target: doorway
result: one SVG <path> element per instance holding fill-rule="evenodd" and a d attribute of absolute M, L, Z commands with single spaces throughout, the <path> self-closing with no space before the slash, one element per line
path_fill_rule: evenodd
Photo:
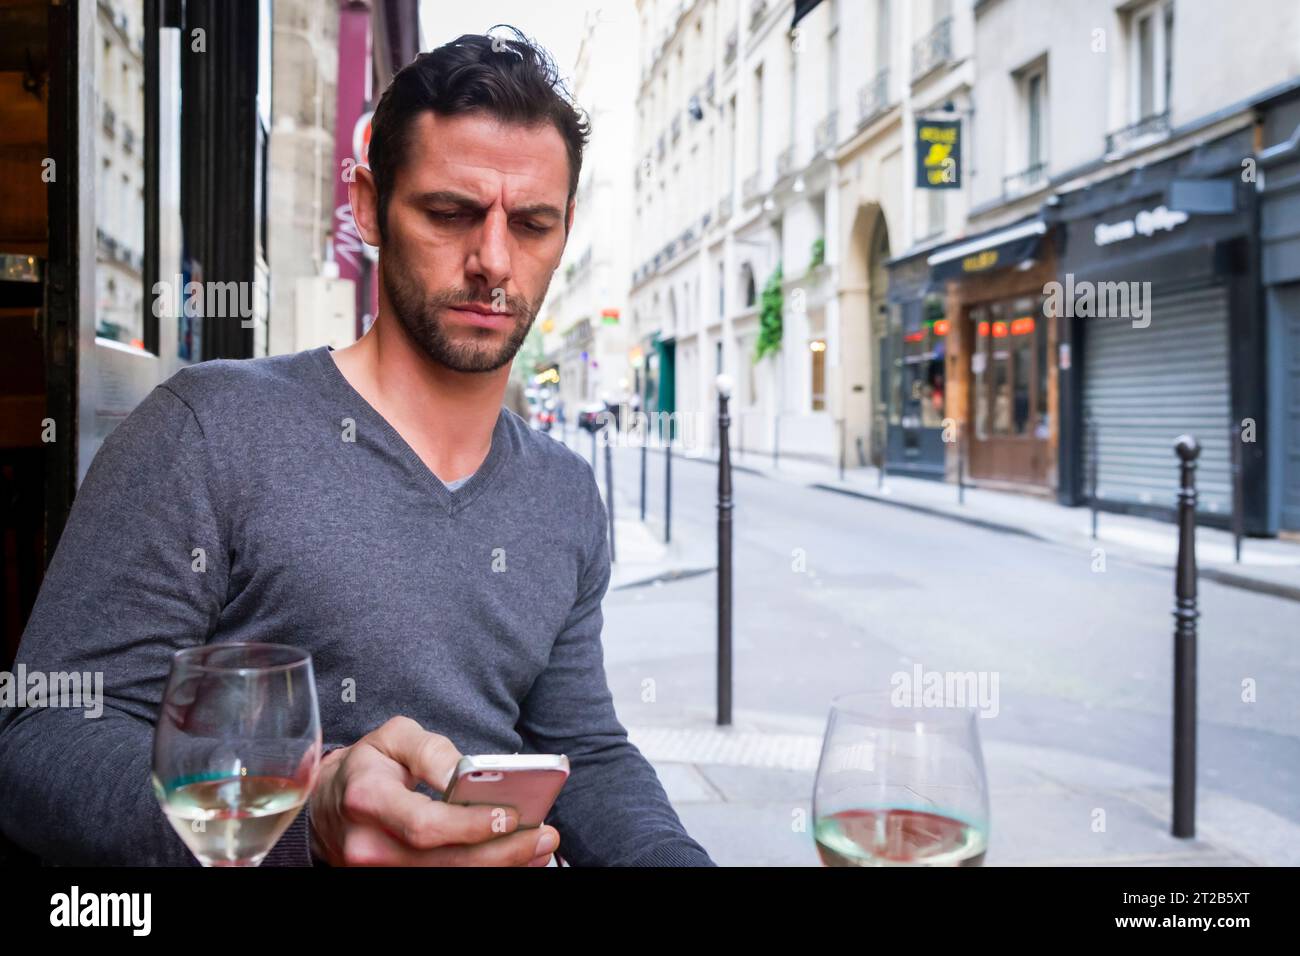
<path fill-rule="evenodd" d="M 1031 294 L 973 306 L 966 311 L 967 333 L 971 338 L 971 396 L 970 471 L 973 478 L 1041 486 L 1049 485 L 1051 423 L 1049 401 L 1050 323 L 1043 318 L 1043 295 Z"/>

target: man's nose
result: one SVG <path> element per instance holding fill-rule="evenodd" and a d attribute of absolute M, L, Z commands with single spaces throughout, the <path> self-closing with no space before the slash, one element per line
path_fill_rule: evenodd
<path fill-rule="evenodd" d="M 492 209 L 485 215 L 481 228 L 476 232 L 477 246 L 471 250 L 467 266 L 470 276 L 483 284 L 489 289 L 504 288 L 510 277 L 510 241 L 507 218 L 502 209 Z"/>

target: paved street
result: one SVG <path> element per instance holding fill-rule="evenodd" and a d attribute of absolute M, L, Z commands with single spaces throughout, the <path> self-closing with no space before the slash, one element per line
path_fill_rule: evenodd
<path fill-rule="evenodd" d="M 999 677 L 1000 713 L 980 721 L 993 793 L 994 834 L 988 862 L 1090 862 L 1088 838 L 1077 853 L 1057 830 L 1072 819 L 1089 834 L 1089 810 L 1122 792 L 1122 805 L 1108 810 L 1110 839 L 1097 860 L 1220 862 L 1300 861 L 1300 764 L 1300 603 L 1201 581 L 1198 838 L 1193 844 L 1168 838 L 1172 644 L 1172 574 L 1113 557 L 1096 573 L 1090 551 L 998 532 L 738 471 L 735 477 L 735 747 L 719 758 L 728 735 L 713 732 L 715 611 L 713 574 L 612 591 L 605 604 L 607 668 L 621 717 L 657 764 L 684 817 L 722 862 L 815 862 L 809 835 L 790 829 L 792 813 L 809 800 L 817 743 L 831 696 L 861 689 L 888 689 L 891 674 L 919 663 L 928 671 L 994 671 Z M 681 566 L 712 566 L 717 472 L 711 463 L 674 459 L 673 549 Z M 624 522 L 636 518 L 639 451 L 615 450 L 616 512 Z M 649 532 L 662 533 L 663 457 L 649 453 Z M 710 845 L 708 835 L 732 842 L 747 812 L 779 824 L 740 847 Z M 998 841 L 1040 826 L 1043 840 Z M 1243 703 L 1243 681 L 1255 681 L 1256 701 Z"/>

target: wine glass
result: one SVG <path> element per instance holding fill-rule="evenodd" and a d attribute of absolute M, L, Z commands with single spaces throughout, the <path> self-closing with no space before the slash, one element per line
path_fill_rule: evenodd
<path fill-rule="evenodd" d="M 258 866 L 297 815 L 314 788 L 318 776 L 322 738 L 312 659 L 308 652 L 281 644 L 220 643 L 186 649 L 174 654 L 154 737 L 152 784 L 162 809 L 179 836 L 204 866 Z"/>
<path fill-rule="evenodd" d="M 889 692 L 842 695 L 833 699 L 816 779 L 813 806 L 815 841 L 824 866 L 982 866 L 989 833 L 988 791 L 974 708 L 897 706 Z"/>

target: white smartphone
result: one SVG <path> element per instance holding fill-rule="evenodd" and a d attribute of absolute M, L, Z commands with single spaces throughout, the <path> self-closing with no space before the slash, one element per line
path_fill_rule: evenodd
<path fill-rule="evenodd" d="M 513 808 L 519 815 L 519 828 L 536 828 L 543 823 L 569 775 L 569 761 L 566 755 L 515 754 L 463 756 L 459 762 L 445 796 L 446 803 L 462 805 L 482 805 Z"/>

